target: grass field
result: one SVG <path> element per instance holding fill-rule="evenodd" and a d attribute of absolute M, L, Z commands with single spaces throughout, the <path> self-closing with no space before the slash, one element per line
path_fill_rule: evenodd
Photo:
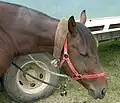
<path fill-rule="evenodd" d="M 108 85 L 109 87 L 106 95 L 104 99 L 102 100 L 93 100 L 93 98 L 89 96 L 86 89 L 85 89 L 80 85 L 76 82 L 74 81 L 70 81 L 68 85 L 68 95 L 65 97 L 61 97 L 58 90 L 53 95 L 48 98 L 44 100 L 39 101 L 36 103 L 120 103 L 120 41 L 111 41 L 109 42 L 105 42 L 100 44 L 99 49 L 99 54 L 101 62 L 107 74 L 108 81 Z M 4 92 L 3 91 L 0 95 L 0 103 L 10 103 L 10 99 L 8 98 Z"/>

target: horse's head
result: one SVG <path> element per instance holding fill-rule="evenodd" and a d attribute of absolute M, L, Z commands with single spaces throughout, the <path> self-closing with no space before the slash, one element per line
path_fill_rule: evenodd
<path fill-rule="evenodd" d="M 72 16 L 69 18 L 68 23 L 68 42 L 68 50 L 70 59 L 72 62 L 78 73 L 80 73 L 82 75 L 99 74 L 104 72 L 103 67 L 101 65 L 97 52 L 97 47 L 96 42 L 93 36 L 86 26 L 84 25 L 86 21 L 86 16 L 85 9 L 81 14 L 80 22 L 75 22 L 74 17 Z M 104 97 L 107 89 L 107 81 L 105 76 L 96 77 L 98 76 L 94 77 L 96 78 L 89 78 L 85 79 L 85 78 L 77 80 L 80 84 L 81 84 L 86 88 L 88 89 L 89 94 L 95 98 L 96 100 L 97 98 L 102 99 Z M 73 77 L 74 75 L 70 70 L 68 66 L 65 65 L 63 66 L 65 71 L 69 76 Z"/>

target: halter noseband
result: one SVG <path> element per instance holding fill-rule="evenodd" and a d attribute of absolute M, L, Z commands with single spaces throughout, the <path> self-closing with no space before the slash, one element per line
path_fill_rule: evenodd
<path fill-rule="evenodd" d="M 68 45 L 67 38 L 66 38 L 64 46 L 64 52 L 63 57 L 60 63 L 60 68 L 66 60 L 66 62 L 67 62 L 71 70 L 74 75 L 73 79 L 75 80 L 84 79 L 89 79 L 98 78 L 104 76 L 106 76 L 106 73 L 105 72 L 101 73 L 93 74 L 83 75 L 79 74 L 73 65 L 69 57 L 68 50 Z"/>

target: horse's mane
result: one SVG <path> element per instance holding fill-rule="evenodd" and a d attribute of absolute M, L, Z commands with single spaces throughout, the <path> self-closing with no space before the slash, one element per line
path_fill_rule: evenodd
<path fill-rule="evenodd" d="M 94 56 L 95 53 L 96 54 L 97 49 L 96 51 L 95 47 L 96 49 L 96 42 L 93 36 L 90 31 L 87 27 L 80 23 L 77 23 L 77 29 L 79 32 L 80 36 L 82 39 L 87 48 L 86 54 L 88 50 L 89 51 L 90 50 Z"/>

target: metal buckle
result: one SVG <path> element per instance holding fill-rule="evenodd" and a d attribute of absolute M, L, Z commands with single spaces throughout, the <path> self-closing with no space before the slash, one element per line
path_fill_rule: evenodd
<path fill-rule="evenodd" d="M 64 54 L 63 57 L 68 58 L 69 58 L 69 54 Z"/>
<path fill-rule="evenodd" d="M 58 67 L 60 62 L 60 60 L 58 59 L 53 59 L 51 62 L 51 63 L 54 67 Z"/>

